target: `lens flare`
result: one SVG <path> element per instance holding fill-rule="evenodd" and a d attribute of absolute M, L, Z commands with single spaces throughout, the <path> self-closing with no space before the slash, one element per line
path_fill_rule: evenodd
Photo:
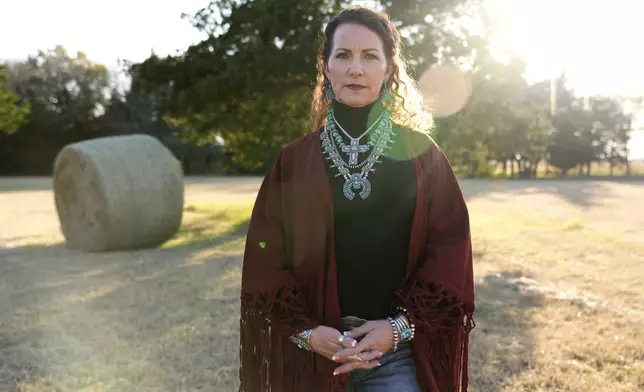
<path fill-rule="evenodd" d="M 471 93 L 471 84 L 469 78 L 465 75 L 456 67 L 452 65 L 442 65 L 428 69 L 422 76 L 418 82 L 419 89 L 424 96 L 432 110 L 434 117 L 448 117 L 460 111 L 466 105 Z"/>

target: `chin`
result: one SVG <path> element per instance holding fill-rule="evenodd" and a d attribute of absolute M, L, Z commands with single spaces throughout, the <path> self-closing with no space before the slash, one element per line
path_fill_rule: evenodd
<path fill-rule="evenodd" d="M 355 107 L 360 107 L 368 105 L 374 102 L 377 98 L 367 97 L 360 97 L 352 96 L 350 97 L 339 97 L 338 101 L 348 106 Z"/>

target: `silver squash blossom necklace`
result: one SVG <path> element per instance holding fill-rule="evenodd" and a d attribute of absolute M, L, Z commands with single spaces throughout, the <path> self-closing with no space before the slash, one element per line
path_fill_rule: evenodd
<path fill-rule="evenodd" d="M 347 133 L 335 119 L 333 109 L 329 109 L 327 117 L 327 121 L 321 134 L 322 147 L 328 159 L 333 162 L 332 168 L 337 168 L 339 172 L 336 177 L 342 176 L 345 180 L 343 191 L 346 198 L 350 200 L 354 199 L 358 190 L 361 198 L 365 199 L 371 194 L 371 184 L 368 178 L 369 173 L 375 172 L 374 165 L 381 162 L 379 159 L 383 152 L 391 145 L 393 133 L 392 123 L 388 112 L 385 108 L 381 115 L 361 136 L 354 138 Z M 358 163 L 358 155 L 371 150 L 370 154 L 362 163 Z M 345 143 L 337 128 L 341 130 L 350 140 L 349 146 Z M 360 145 L 360 139 L 368 134 L 370 137 L 366 145 Z M 347 154 L 349 159 L 347 164 L 341 156 L 340 152 Z M 361 168 L 359 172 L 351 173 L 351 169 Z"/>

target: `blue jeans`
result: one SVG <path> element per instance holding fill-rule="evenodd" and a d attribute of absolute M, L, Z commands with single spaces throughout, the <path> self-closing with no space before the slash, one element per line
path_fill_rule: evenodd
<path fill-rule="evenodd" d="M 422 392 L 416 380 L 416 369 L 412 354 L 412 350 L 409 343 L 404 343 L 399 346 L 397 352 L 389 352 L 379 359 L 381 366 L 370 369 L 360 369 L 352 371 L 349 378 L 349 384 L 346 392 Z"/>

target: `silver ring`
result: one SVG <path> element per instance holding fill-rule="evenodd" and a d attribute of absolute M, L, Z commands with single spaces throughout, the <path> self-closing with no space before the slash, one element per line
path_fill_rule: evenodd
<path fill-rule="evenodd" d="M 340 344 L 342 344 L 345 337 L 344 335 L 340 335 L 338 338 L 339 345 Z"/>

